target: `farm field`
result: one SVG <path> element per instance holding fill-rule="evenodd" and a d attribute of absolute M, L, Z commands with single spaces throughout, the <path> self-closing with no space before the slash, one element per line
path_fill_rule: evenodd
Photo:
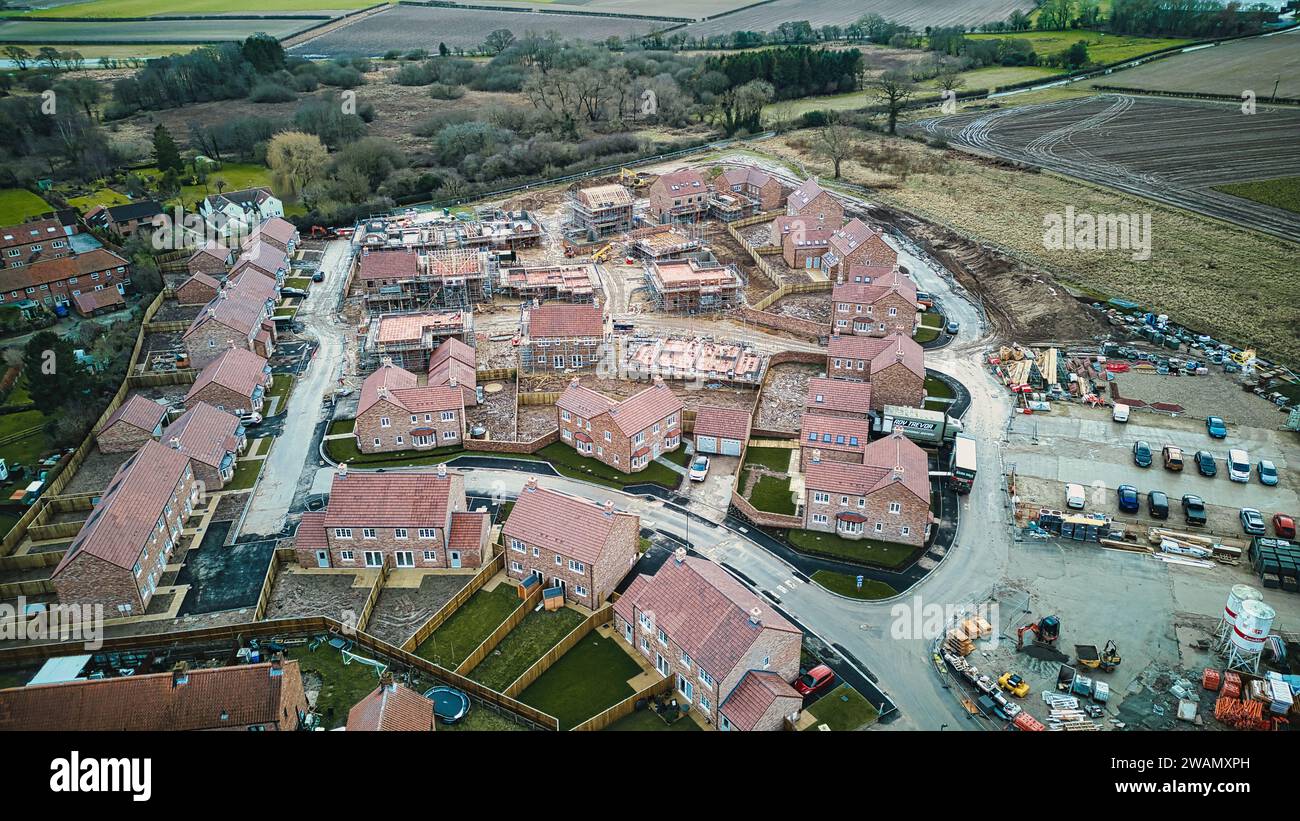
<path fill-rule="evenodd" d="M 1063 51 L 1081 40 L 1087 43 L 1089 60 L 1095 63 L 1107 64 L 1137 57 L 1167 48 L 1189 44 L 1192 40 L 1177 38 L 1152 38 L 1111 34 L 1089 30 L 1072 30 L 1068 31 L 1038 31 L 1007 33 L 975 34 L 965 35 L 970 39 L 1016 39 L 1029 41 L 1039 57 Z"/>
<path fill-rule="evenodd" d="M 88 61 L 103 59 L 124 60 L 135 59 L 140 60 L 187 53 L 198 47 L 199 44 L 142 43 L 133 45 L 100 45 L 78 44 L 74 48 Z M 32 53 L 38 52 L 42 47 L 49 46 L 61 51 L 69 48 L 68 44 L 58 45 L 47 43 L 29 43 L 23 42 L 22 46 Z M 0 61 L 0 65 L 8 65 L 8 61 Z"/>
<path fill-rule="evenodd" d="M 540 14 L 522 10 L 517 12 L 458 9 L 438 7 L 396 6 L 290 47 L 290 52 L 299 56 L 381 56 L 393 48 L 404 51 L 417 48 L 435 49 L 440 42 L 451 48 L 477 49 L 492 30 L 507 28 L 518 37 L 529 31 L 540 33 L 556 30 L 568 38 L 595 40 L 603 40 L 611 36 L 634 36 L 670 26 L 671 22 L 648 19 L 639 20 L 590 16 Z"/>
<path fill-rule="evenodd" d="M 121 44 L 138 43 L 217 42 L 241 39 L 259 32 L 282 38 L 313 25 L 320 20 L 285 18 L 90 22 L 27 20 L 20 18 L 7 18 L 0 22 L 0 43 L 73 45 L 85 41 Z"/>
<path fill-rule="evenodd" d="M 1300 158 L 1293 151 L 1295 136 L 1300 130 L 1300 111 L 1262 106 L 1245 129 L 1238 105 L 1231 104 L 1107 94 L 1038 105 L 972 112 L 920 121 L 911 128 L 978 152 L 1039 166 L 1291 239 L 1300 236 L 1300 217 L 1291 212 L 1214 191 L 1213 186 L 1255 177 L 1300 174 Z"/>
<path fill-rule="evenodd" d="M 769 3 L 685 27 L 680 32 L 695 36 L 708 36 L 729 33 L 736 30 L 773 31 L 783 22 L 807 20 L 814 28 L 830 24 L 846 24 L 868 14 L 877 14 L 889 21 L 910 25 L 914 29 L 921 30 L 928 26 L 943 26 L 956 25 L 973 26 L 1006 19 L 1015 10 L 1028 11 L 1034 8 L 1033 0 L 775 0 Z"/>
<path fill-rule="evenodd" d="M 1292 32 L 1272 36 L 1237 41 L 1180 54 L 1089 81 L 1091 85 L 1105 85 L 1148 90 L 1240 96 L 1247 89 L 1254 91 L 1259 102 L 1268 99 L 1274 92 L 1274 84 L 1278 83 L 1276 94 L 1283 97 L 1300 98 L 1300 34 Z"/>
<path fill-rule="evenodd" d="M 1236 196 L 1295 212 L 1300 213 L 1300 176 L 1274 179 L 1267 179 L 1238 183 L 1232 183 L 1215 186 L 1216 190 Z"/>
<path fill-rule="evenodd" d="M 661 0 L 650 5 L 643 0 L 566 0 L 500 0 L 490 5 L 515 6 L 651 16 L 675 17 L 696 20 L 720 14 L 752 4 L 753 0 Z"/>
<path fill-rule="evenodd" d="M 22 16 L 57 17 L 95 17 L 114 18 L 180 15 L 263 14 L 306 14 L 335 16 L 346 11 L 373 5 L 369 0 L 326 0 L 327 8 L 322 8 L 322 0 L 87 0 L 83 2 L 74 0 L 57 4 L 33 3 L 34 8 Z"/>
<path fill-rule="evenodd" d="M 31 192 L 20 188 L 0 189 L 0 225 L 11 225 L 20 223 L 31 217 L 37 216 L 52 209 L 42 198 Z"/>

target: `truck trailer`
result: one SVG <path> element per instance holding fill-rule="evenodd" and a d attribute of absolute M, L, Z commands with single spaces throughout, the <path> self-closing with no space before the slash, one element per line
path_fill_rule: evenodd
<path fill-rule="evenodd" d="M 949 483 L 953 490 L 960 494 L 968 493 L 971 489 L 977 472 L 977 453 L 976 440 L 968 434 L 962 433 L 955 436 L 951 455 Z"/>
<path fill-rule="evenodd" d="M 902 406 L 885 406 L 873 421 L 873 431 L 881 437 L 894 432 L 900 432 L 919 444 L 937 447 L 954 439 L 963 429 L 962 422 L 942 412 Z"/>

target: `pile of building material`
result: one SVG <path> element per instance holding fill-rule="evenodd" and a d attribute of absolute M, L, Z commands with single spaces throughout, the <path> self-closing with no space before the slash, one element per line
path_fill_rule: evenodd
<path fill-rule="evenodd" d="M 945 649 L 958 656 L 965 657 L 974 651 L 974 644 L 971 636 L 961 627 L 949 629 L 944 645 Z M 974 638 L 980 637 L 977 632 Z"/>
<path fill-rule="evenodd" d="M 1236 729 L 1249 730 L 1273 730 L 1285 724 L 1300 722 L 1300 708 L 1297 704 L 1295 694 L 1300 687 L 1300 676 L 1287 676 L 1277 672 L 1268 672 L 1262 677 L 1241 673 L 1234 670 L 1220 671 L 1209 667 L 1202 674 L 1202 687 L 1220 695 L 1215 703 L 1215 719 Z"/>

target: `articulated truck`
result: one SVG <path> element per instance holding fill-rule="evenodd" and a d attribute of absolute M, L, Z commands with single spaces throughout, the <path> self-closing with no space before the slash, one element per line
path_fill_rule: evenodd
<path fill-rule="evenodd" d="M 951 455 L 949 484 L 955 492 L 961 494 L 970 493 L 976 474 L 976 440 L 970 435 L 963 433 L 955 437 Z"/>
<path fill-rule="evenodd" d="M 941 412 L 901 406 L 885 406 L 875 419 L 873 429 L 876 434 L 882 436 L 895 432 L 900 432 L 919 444 L 937 447 L 952 440 L 963 428 L 961 421 Z"/>

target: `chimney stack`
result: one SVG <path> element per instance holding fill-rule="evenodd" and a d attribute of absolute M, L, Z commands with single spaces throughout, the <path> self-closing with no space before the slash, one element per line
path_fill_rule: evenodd
<path fill-rule="evenodd" d="M 685 559 L 687 556 L 687 550 L 683 547 L 678 547 L 674 552 L 674 559 L 677 565 L 683 564 Z"/>
<path fill-rule="evenodd" d="M 761 619 L 762 611 L 757 605 L 749 610 L 749 621 L 752 625 L 759 626 L 762 624 Z"/>
<path fill-rule="evenodd" d="M 170 447 L 175 450 L 181 450 L 180 438 L 176 437 L 171 437 L 169 441 Z"/>
<path fill-rule="evenodd" d="M 445 478 L 447 475 L 447 471 L 445 463 L 438 463 L 436 471 L 438 478 Z"/>
<path fill-rule="evenodd" d="M 346 478 L 347 474 L 347 462 L 342 462 L 338 464 L 336 470 L 336 474 L 337 478 L 342 479 Z"/>
<path fill-rule="evenodd" d="M 612 516 L 614 512 L 614 502 L 611 500 L 606 500 L 603 505 L 603 511 L 606 516 Z"/>
<path fill-rule="evenodd" d="M 527 492 L 532 492 L 536 490 L 538 486 L 536 478 L 531 476 L 526 481 L 523 489 Z"/>

